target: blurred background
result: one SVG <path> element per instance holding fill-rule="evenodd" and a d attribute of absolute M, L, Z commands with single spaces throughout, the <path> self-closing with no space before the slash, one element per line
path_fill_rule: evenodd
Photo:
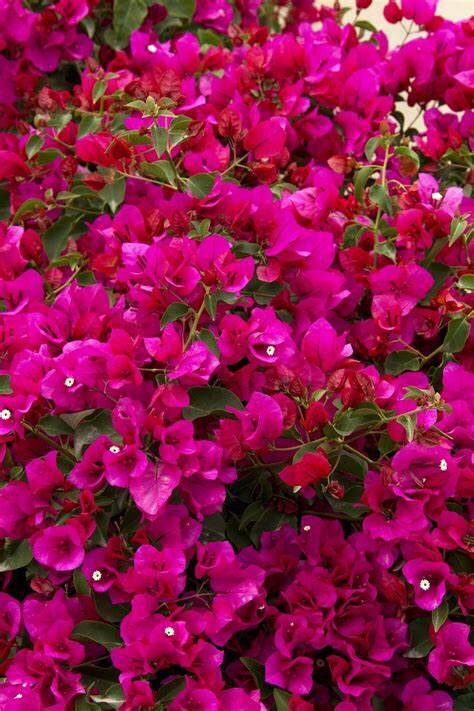
<path fill-rule="evenodd" d="M 392 45 L 402 40 L 405 34 L 400 25 L 392 25 L 387 22 L 383 16 L 383 9 L 387 3 L 387 0 L 374 0 L 370 8 L 362 11 L 360 17 L 368 20 L 378 28 L 383 30 L 389 37 Z M 437 14 L 454 21 L 467 18 L 474 13 L 474 0 L 439 0 L 437 7 Z M 341 2 L 342 6 L 350 3 Z M 406 20 L 404 24 L 409 24 Z"/>

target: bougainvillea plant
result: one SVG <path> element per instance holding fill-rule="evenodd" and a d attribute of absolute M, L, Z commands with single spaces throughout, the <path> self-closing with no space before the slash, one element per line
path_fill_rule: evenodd
<path fill-rule="evenodd" d="M 387 0 L 383 14 L 407 35 L 396 48 L 363 15 L 371 0 L 323 5 L 307 0 L 58 0 L 0 0 L 0 710 L 245 711 L 393 711 L 466 711 L 474 707 L 474 647 L 469 638 L 469 613 L 474 605 L 472 497 L 474 486 L 474 301 L 473 178 L 474 19 L 455 23 L 436 15 L 436 0 Z"/>

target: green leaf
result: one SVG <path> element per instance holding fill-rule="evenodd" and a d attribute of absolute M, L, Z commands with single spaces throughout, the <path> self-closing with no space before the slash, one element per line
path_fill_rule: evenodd
<path fill-rule="evenodd" d="M 212 320 L 215 320 L 217 311 L 217 298 L 216 294 L 207 294 L 204 299 L 205 305 L 206 310 Z"/>
<path fill-rule="evenodd" d="M 166 151 L 167 145 L 168 134 L 165 128 L 154 125 L 151 129 L 151 133 L 154 147 L 159 158 L 162 154 Z"/>
<path fill-rule="evenodd" d="M 252 527 L 249 535 L 254 546 L 258 547 L 260 544 L 262 534 L 267 531 L 273 531 L 277 530 L 287 523 L 296 527 L 296 517 L 277 511 L 270 509 L 263 510 L 261 516 L 259 516 Z"/>
<path fill-rule="evenodd" d="M 85 620 L 77 624 L 73 631 L 73 638 L 80 640 L 91 641 L 100 644 L 108 649 L 121 646 L 123 642 L 120 636 L 118 629 L 112 625 L 96 620 Z"/>
<path fill-rule="evenodd" d="M 32 198 L 25 201 L 20 205 L 13 218 L 12 221 L 14 223 L 22 217 L 41 211 L 48 211 L 48 206 L 43 200 Z"/>
<path fill-rule="evenodd" d="M 405 658 L 412 659 L 420 659 L 426 657 L 435 645 L 430 639 L 426 639 L 418 644 L 403 655 Z"/>
<path fill-rule="evenodd" d="M 141 26 L 146 16 L 148 10 L 146 0 L 114 0 L 113 13 L 113 37 L 109 38 L 114 42 L 114 48 L 123 48 L 128 44 L 131 32 Z"/>
<path fill-rule="evenodd" d="M 10 376 L 8 375 L 1 375 L 0 378 L 0 394 L 11 394 L 12 392 L 10 384 Z"/>
<path fill-rule="evenodd" d="M 107 82 L 101 79 L 101 80 L 96 81 L 93 87 L 92 92 L 92 99 L 94 103 L 98 102 L 104 95 L 107 88 Z"/>
<path fill-rule="evenodd" d="M 167 307 L 161 318 L 160 323 L 160 327 L 163 328 L 168 324 L 173 322 L 186 315 L 189 311 L 189 306 L 182 302 L 174 302 Z"/>
<path fill-rule="evenodd" d="M 95 133 L 101 125 L 101 117 L 93 114 L 88 114 L 90 115 L 86 115 L 82 118 L 78 128 L 78 137 L 79 139 L 87 135 Z"/>
<path fill-rule="evenodd" d="M 367 166 L 362 168 L 356 173 L 354 183 L 355 195 L 358 202 L 363 202 L 364 192 L 367 182 L 371 176 L 375 171 L 379 170 L 378 166 Z"/>
<path fill-rule="evenodd" d="M 210 330 L 206 329 L 202 329 L 198 334 L 198 340 L 203 341 L 207 346 L 211 352 L 215 355 L 219 357 L 220 353 L 216 340 L 213 334 Z"/>
<path fill-rule="evenodd" d="M 449 323 L 446 335 L 442 345 L 443 352 L 453 354 L 462 350 L 468 338 L 470 328 L 467 319 L 461 318 L 453 318 Z"/>
<path fill-rule="evenodd" d="M 167 704 L 173 700 L 179 692 L 181 692 L 185 686 L 185 679 L 182 677 L 173 680 L 165 684 L 161 685 L 157 694 L 157 700 L 162 704 Z"/>
<path fill-rule="evenodd" d="M 29 138 L 26 144 L 25 149 L 26 154 L 28 159 L 30 159 L 36 155 L 41 149 L 44 144 L 44 138 L 36 134 L 32 134 Z"/>
<path fill-rule="evenodd" d="M 98 613 L 101 618 L 110 622 L 120 622 L 128 612 L 130 608 L 129 606 L 120 604 L 118 606 L 111 603 L 110 598 L 107 593 L 96 593 L 94 592 L 92 596 Z"/>
<path fill-rule="evenodd" d="M 99 193 L 100 196 L 109 207 L 114 214 L 123 201 L 125 196 L 126 182 L 124 177 L 116 177 L 113 183 L 107 184 Z"/>
<path fill-rule="evenodd" d="M 167 160 L 161 160 L 151 163 L 143 163 L 140 167 L 140 172 L 145 176 L 170 185 L 175 185 L 175 173 L 172 164 Z"/>
<path fill-rule="evenodd" d="M 178 115 L 171 123 L 169 129 L 169 144 L 171 149 L 186 139 L 187 135 L 187 130 L 192 120 L 188 117 L 183 115 Z"/>
<path fill-rule="evenodd" d="M 261 250 L 261 246 L 256 243 L 243 241 L 239 241 L 233 246 L 232 250 L 233 254 L 238 257 L 244 257 L 250 255 L 254 255 L 259 254 Z"/>
<path fill-rule="evenodd" d="M 201 46 L 205 45 L 214 46 L 221 46 L 223 43 L 223 37 L 212 30 L 203 28 L 198 28 L 197 33 L 198 38 Z"/>
<path fill-rule="evenodd" d="M 464 232 L 468 224 L 467 220 L 460 217 L 455 217 L 451 224 L 450 230 L 450 234 L 448 240 L 449 246 L 452 246 L 461 236 Z"/>
<path fill-rule="evenodd" d="M 454 700 L 454 711 L 471 711 L 474 707 L 474 692 L 470 692 L 459 696 Z"/>
<path fill-rule="evenodd" d="M 225 534 L 226 523 L 221 513 L 215 513 L 205 518 L 202 526 L 202 530 L 200 538 L 203 542 L 216 541 L 221 541 L 226 540 L 226 532 Z"/>
<path fill-rule="evenodd" d="M 242 657 L 239 659 L 252 675 L 253 678 L 264 699 L 268 697 L 272 692 L 272 687 L 265 682 L 265 668 L 263 664 L 254 659 L 246 657 Z"/>
<path fill-rule="evenodd" d="M 256 522 L 263 514 L 265 510 L 261 500 L 257 501 L 254 501 L 249 504 L 243 512 L 240 518 L 239 527 L 240 530 L 244 530 L 248 525 L 250 523 Z"/>
<path fill-rule="evenodd" d="M 276 707 L 276 711 L 288 711 L 289 705 L 289 701 L 291 698 L 291 694 L 280 689 L 276 688 L 273 691 L 273 695 Z"/>
<path fill-rule="evenodd" d="M 74 569 L 73 577 L 73 581 L 75 589 L 77 594 L 87 596 L 91 596 L 91 590 L 89 586 L 85 577 L 80 568 Z"/>
<path fill-rule="evenodd" d="M 138 100 L 134 101 L 132 101 L 126 104 L 126 107 L 129 108 L 135 109 L 141 112 L 145 112 L 147 108 L 147 104 L 144 101 Z"/>
<path fill-rule="evenodd" d="M 187 185 L 193 195 L 198 198 L 201 199 L 207 196 L 212 190 L 215 180 L 214 174 L 208 173 L 199 173 L 190 177 L 187 182 Z"/>
<path fill-rule="evenodd" d="M 375 183 L 370 189 L 370 193 L 369 193 L 371 201 L 377 204 L 386 214 L 393 215 L 393 209 L 387 190 L 380 183 Z"/>
<path fill-rule="evenodd" d="M 33 557 L 30 545 L 27 540 L 15 541 L 10 541 L 4 546 L 0 552 L 0 573 L 15 570 L 27 566 L 31 561 Z"/>
<path fill-rule="evenodd" d="M 373 696 L 371 700 L 372 710 L 373 711 L 385 711 L 385 706 L 382 700 L 377 696 Z"/>
<path fill-rule="evenodd" d="M 371 162 L 374 156 L 376 150 L 383 140 L 383 137 L 377 136 L 378 137 L 373 137 L 369 139 L 365 145 L 364 150 L 365 155 L 368 161 Z"/>
<path fill-rule="evenodd" d="M 368 469 L 368 464 L 363 458 L 352 452 L 348 452 L 344 451 L 340 456 L 337 463 L 336 472 L 350 473 L 360 479 L 364 478 Z"/>
<path fill-rule="evenodd" d="M 42 238 L 43 246 L 50 261 L 57 259 L 67 244 L 70 233 L 74 223 L 71 217 L 66 215 L 63 215 L 44 232 Z"/>
<path fill-rule="evenodd" d="M 396 420 L 400 425 L 404 427 L 407 436 L 408 442 L 412 442 L 414 439 L 416 427 L 417 419 L 415 414 L 411 415 L 405 415 L 401 414 Z"/>
<path fill-rule="evenodd" d="M 293 463 L 297 462 L 308 452 L 313 452 L 321 447 L 321 442 L 309 442 L 301 446 L 296 452 L 293 458 Z"/>
<path fill-rule="evenodd" d="M 396 149 L 395 153 L 400 156 L 408 158 L 416 165 L 416 169 L 418 170 L 420 166 L 420 159 L 418 155 L 415 151 L 410 148 L 406 146 L 401 146 Z"/>
<path fill-rule="evenodd" d="M 366 20 L 359 20 L 355 22 L 354 21 L 354 26 L 372 32 L 377 32 L 377 29 L 373 24 Z"/>
<path fill-rule="evenodd" d="M 367 230 L 367 226 L 358 224 L 352 224 L 347 227 L 344 232 L 343 245 L 345 248 L 357 245 L 359 240 L 363 233 Z"/>
<path fill-rule="evenodd" d="M 376 250 L 377 254 L 381 254 L 385 256 L 395 263 L 397 254 L 396 247 L 389 241 L 385 241 L 381 242 L 377 241 L 374 246 L 375 251 Z"/>
<path fill-rule="evenodd" d="M 337 433 L 343 436 L 351 434 L 355 431 L 361 429 L 370 428 L 370 426 L 380 422 L 380 415 L 375 407 L 368 403 L 360 407 L 353 409 L 351 408 L 337 415 L 334 421 L 333 426 Z"/>
<path fill-rule="evenodd" d="M 91 285 L 96 283 L 95 277 L 92 271 L 88 270 L 89 271 L 83 271 L 78 274 L 76 278 L 76 282 L 81 286 Z"/>
<path fill-rule="evenodd" d="M 118 438 L 112 426 L 110 412 L 106 410 L 96 410 L 92 416 L 82 421 L 75 431 L 74 446 L 74 453 L 76 457 L 80 456 L 83 448 L 94 441 L 101 435 L 105 434 L 114 439 Z"/>
<path fill-rule="evenodd" d="M 75 706 L 74 707 L 75 711 L 101 711 L 101 707 L 97 704 L 87 699 L 87 696 L 83 695 L 78 697 L 75 702 Z"/>
<path fill-rule="evenodd" d="M 196 6 L 196 0 L 160 0 L 160 4 L 165 6 L 170 16 L 186 20 L 190 20 L 194 14 Z"/>
<path fill-rule="evenodd" d="M 474 291 L 474 274 L 468 274 L 461 276 L 458 280 L 456 285 L 458 289 L 462 289 L 462 290 L 470 292 Z"/>
<path fill-rule="evenodd" d="M 438 608 L 434 609 L 432 613 L 432 622 L 435 633 L 440 629 L 447 619 L 449 614 L 449 605 L 445 598 Z"/>
<path fill-rule="evenodd" d="M 0 220 L 7 220 L 10 215 L 10 195 L 8 191 L 4 190 L 0 190 Z"/>
<path fill-rule="evenodd" d="M 124 703 L 124 695 L 122 687 L 119 683 L 112 683 L 111 685 L 107 684 L 105 688 L 100 690 L 100 693 L 92 693 L 91 698 L 96 702 L 100 704 L 105 704 L 115 709 L 119 708 Z"/>
<path fill-rule="evenodd" d="M 39 423 L 39 427 L 47 434 L 51 436 L 66 435 L 73 434 L 73 429 L 69 426 L 67 422 L 60 417 L 51 415 L 47 415 L 40 419 Z"/>
<path fill-rule="evenodd" d="M 183 408 L 183 417 L 189 420 L 193 420 L 216 413 L 225 413 L 227 405 L 240 410 L 244 408 L 239 398 L 231 391 L 225 388 L 218 386 L 212 387 L 194 387 L 189 389 L 190 401 L 190 406 Z"/>
<path fill-rule="evenodd" d="M 398 375 L 406 371 L 418 371 L 421 366 L 421 361 L 418 356 L 407 350 L 401 350 L 399 351 L 394 351 L 387 356 L 384 364 L 385 372 L 391 375 Z"/>

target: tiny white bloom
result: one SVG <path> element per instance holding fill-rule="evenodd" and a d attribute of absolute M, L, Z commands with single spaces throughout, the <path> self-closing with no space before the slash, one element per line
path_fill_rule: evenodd
<path fill-rule="evenodd" d="M 0 411 L 0 417 L 1 419 L 6 421 L 10 419 L 12 415 L 11 411 L 7 408 L 5 408 Z"/>
<path fill-rule="evenodd" d="M 442 472 L 447 471 L 448 467 L 448 463 L 447 463 L 446 459 L 442 458 L 439 464 L 439 467 Z"/>
<path fill-rule="evenodd" d="M 21 699 L 23 698 L 23 694 L 19 693 L 13 698 L 16 699 Z"/>
<path fill-rule="evenodd" d="M 436 201 L 442 200 L 443 197 L 441 193 L 439 192 L 433 192 L 432 195 L 432 199 Z"/>
<path fill-rule="evenodd" d="M 116 445 L 113 445 L 109 447 L 109 452 L 113 454 L 116 454 L 120 452 L 120 448 Z"/>
<path fill-rule="evenodd" d="M 169 626 L 167 626 L 164 630 L 165 635 L 169 637 L 171 637 L 175 635 L 175 631 L 173 627 Z"/>
<path fill-rule="evenodd" d="M 303 531 L 307 532 L 311 530 L 311 526 L 310 525 L 306 525 L 303 527 Z"/>
<path fill-rule="evenodd" d="M 100 570 L 94 570 L 92 574 L 92 579 L 97 582 L 101 580 L 102 578 L 102 574 Z"/>
<path fill-rule="evenodd" d="M 64 380 L 64 385 L 69 388 L 73 386 L 75 384 L 75 380 L 74 377 L 70 376 Z"/>
<path fill-rule="evenodd" d="M 430 589 L 431 585 L 428 579 L 424 578 L 420 580 L 419 586 L 423 591 L 427 591 Z"/>
<path fill-rule="evenodd" d="M 157 52 L 158 50 L 157 46 L 153 44 L 149 44 L 147 47 L 147 50 L 151 53 L 153 54 Z"/>
<path fill-rule="evenodd" d="M 266 349 L 266 352 L 268 356 L 272 357 L 275 353 L 275 348 L 273 345 L 269 345 Z"/>

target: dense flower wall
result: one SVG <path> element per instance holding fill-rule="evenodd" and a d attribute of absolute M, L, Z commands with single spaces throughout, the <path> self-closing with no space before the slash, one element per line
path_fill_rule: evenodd
<path fill-rule="evenodd" d="M 363 17 L 371 0 L 324 5 L 307 0 L 58 0 L 0 0 L 0 711 L 146 711 L 326 711 L 466 711 L 474 707 L 474 648 L 469 639 L 469 611 L 473 608 L 474 370 L 473 167 L 474 19 L 454 23 L 436 14 L 436 0 L 387 0 L 385 18 L 404 27 L 406 38 L 397 48 Z"/>

